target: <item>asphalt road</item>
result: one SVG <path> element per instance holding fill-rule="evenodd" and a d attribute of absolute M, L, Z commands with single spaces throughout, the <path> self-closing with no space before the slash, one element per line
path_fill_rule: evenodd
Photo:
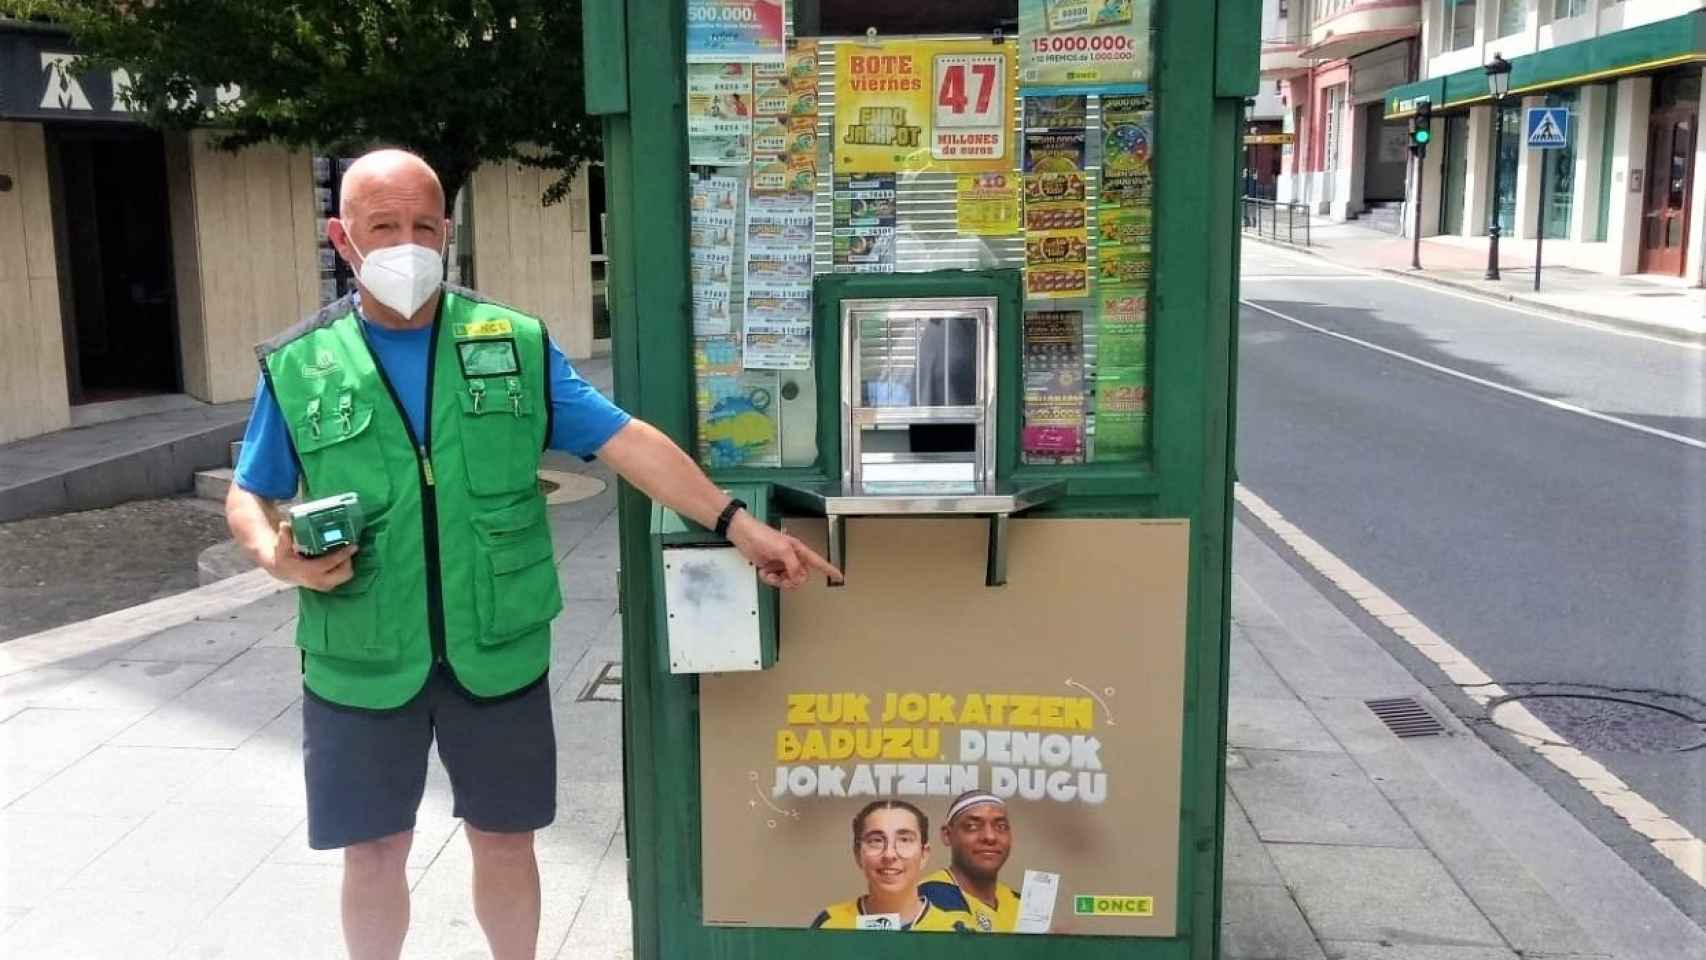
<path fill-rule="evenodd" d="M 1706 723 L 1706 410 L 1706 351 L 1528 313 L 1384 276 L 1352 273 L 1322 262 L 1246 243 L 1244 258 L 1237 470 L 1243 483 L 1448 640 L 1500 683 L 1513 690 L 1597 692 L 1667 705 Z M 1697 836 L 1706 837 L 1706 750 L 1671 751 L 1676 725 L 1582 731 L 1580 746 Z M 1373 348 L 1398 352 L 1444 369 L 1433 369 Z M 1361 340 L 1362 345 L 1306 327 L 1292 320 Z"/>

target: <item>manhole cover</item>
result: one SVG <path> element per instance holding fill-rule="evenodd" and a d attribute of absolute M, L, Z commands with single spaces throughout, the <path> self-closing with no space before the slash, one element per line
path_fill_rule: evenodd
<path fill-rule="evenodd" d="M 1519 702 L 1561 737 L 1579 749 L 1639 753 L 1661 753 L 1689 750 L 1706 746 L 1706 725 L 1684 714 L 1667 708 L 1618 697 L 1557 694 L 1537 694 L 1517 697 L 1505 702 Z"/>
<path fill-rule="evenodd" d="M 537 476 L 541 492 L 545 494 L 547 505 L 555 505 L 583 500 L 603 492 L 606 488 L 606 484 L 598 478 L 560 471 L 541 470 Z"/>

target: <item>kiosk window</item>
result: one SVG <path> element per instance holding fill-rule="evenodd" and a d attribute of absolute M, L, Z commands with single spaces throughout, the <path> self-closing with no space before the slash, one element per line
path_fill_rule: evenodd
<path fill-rule="evenodd" d="M 1019 461 L 1031 465 L 1139 462 L 1148 456 L 1148 339 L 1155 101 L 1151 85 L 1152 1 L 962 0 L 952 3 L 882 0 L 685 0 L 690 6 L 686 82 L 698 455 L 710 469 L 814 466 L 844 438 L 818 435 L 819 385 L 843 378 L 815 369 L 819 339 L 844 331 L 813 328 L 815 278 L 825 274 L 945 273 L 961 270 L 1011 270 L 1023 274 L 1023 335 L 976 354 L 966 319 L 928 311 L 912 316 L 840 317 L 870 341 L 871 350 L 850 361 L 842 399 L 879 411 L 930 410 L 926 425 L 903 429 L 881 417 L 876 433 L 903 435 L 910 452 L 964 446 L 963 425 L 939 430 L 990 390 L 997 366 L 1022 373 L 999 392 L 1020 392 Z M 782 8 L 754 29 L 722 30 L 720 11 Z M 995 354 L 1023 357 L 1018 368 L 995 364 Z"/>
<path fill-rule="evenodd" d="M 976 316 L 956 315 L 922 317 L 869 312 L 858 314 L 860 327 L 860 381 L 862 405 L 870 407 L 962 407 L 976 404 L 979 328 Z"/>

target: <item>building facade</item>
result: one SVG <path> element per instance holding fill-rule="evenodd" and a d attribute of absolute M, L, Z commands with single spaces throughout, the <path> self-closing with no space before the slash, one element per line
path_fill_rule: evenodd
<path fill-rule="evenodd" d="M 1706 1 L 1679 0 L 1432 0 L 1426 8 L 1421 41 L 1424 54 L 1422 79 L 1389 92 L 1384 109 L 1388 121 L 1408 120 L 1423 99 L 1431 104 L 1433 143 L 1421 169 L 1423 235 L 1479 236 L 1497 218 L 1503 237 L 1548 240 L 1546 261 L 1609 274 L 1645 273 L 1702 282 L 1706 261 L 1706 194 L 1694 184 L 1706 147 L 1698 135 L 1706 60 Z M 1523 147 L 1523 109 L 1539 105 L 1568 108 L 1567 145 L 1561 149 L 1530 150 Z M 1497 54 L 1511 63 L 1509 95 L 1497 105 L 1491 99 L 1484 67 Z"/>
<path fill-rule="evenodd" d="M 1261 67 L 1262 78 L 1278 86 L 1284 111 L 1283 130 L 1291 139 L 1282 152 L 1277 199 L 1307 205 L 1312 212 L 1339 220 L 1368 217 L 1374 225 L 1396 232 L 1404 203 L 1407 160 L 1407 125 L 1387 119 L 1383 106 L 1388 91 L 1415 79 L 1424 4 L 1411 0 L 1266 0 Z"/>
<path fill-rule="evenodd" d="M 123 106 L 124 70 L 107 75 L 72 74 L 75 51 L 62 31 L 0 20 L 0 325 L 8 345 L 0 354 L 0 443 L 155 409 L 174 394 L 213 404 L 251 398 L 258 374 L 251 346 L 320 307 L 347 287 L 347 273 L 325 241 L 325 220 L 335 213 L 336 179 L 344 162 L 267 144 L 234 154 L 213 149 L 208 132 L 162 133 L 138 123 Z M 596 221 L 583 176 L 565 202 L 546 209 L 538 202 L 550 175 L 511 164 L 479 169 L 459 199 L 449 267 L 454 278 L 477 283 L 487 294 L 543 316 L 569 356 L 588 356 L 593 345 L 592 226 Z M 224 89 L 204 96 L 235 96 Z"/>

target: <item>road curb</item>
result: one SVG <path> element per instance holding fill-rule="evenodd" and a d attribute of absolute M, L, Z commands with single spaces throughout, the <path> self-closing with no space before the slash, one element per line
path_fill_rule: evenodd
<path fill-rule="evenodd" d="M 1365 267 L 1336 260 L 1309 248 L 1298 246 L 1244 232 L 1243 237 L 1270 247 L 1312 257 L 1352 269 L 1373 270 L 1396 277 L 1415 280 L 1480 296 L 1492 301 L 1503 302 L 1533 310 L 1558 314 L 1611 327 L 1654 336 L 1689 345 L 1706 345 L 1706 331 L 1690 331 L 1667 325 L 1650 323 L 1594 313 L 1508 293 L 1486 290 L 1472 283 L 1442 278 L 1407 268 L 1385 267 Z"/>
<path fill-rule="evenodd" d="M 1260 236 L 1260 235 L 1241 231 L 1242 238 L 1253 240 L 1261 244 L 1275 248 L 1319 258 L 1324 260 L 1328 259 L 1309 247 L 1300 247 L 1296 245 Z"/>
<path fill-rule="evenodd" d="M 1521 296 L 1482 288 L 1473 283 L 1431 276 L 1424 271 L 1390 267 L 1377 267 L 1379 271 L 1393 276 L 1422 281 L 1435 285 L 1478 295 L 1491 300 L 1500 301 L 1534 310 L 1555 313 L 1612 327 L 1664 338 L 1691 345 L 1706 345 L 1706 331 L 1689 331 L 1672 326 L 1600 314 Z"/>
<path fill-rule="evenodd" d="M 290 585 L 276 579 L 264 570 L 257 569 L 199 588 L 92 618 L 17 638 L 0 645 L 0 677 L 80 657 L 142 639 L 150 635 L 198 619 L 217 616 L 291 589 Z"/>

